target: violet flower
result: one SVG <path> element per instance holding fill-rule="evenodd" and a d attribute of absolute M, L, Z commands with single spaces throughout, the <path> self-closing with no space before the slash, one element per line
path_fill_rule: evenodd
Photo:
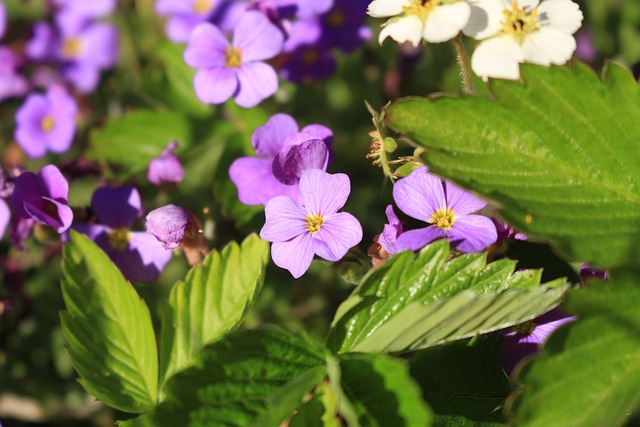
<path fill-rule="evenodd" d="M 175 141 L 171 141 L 163 151 L 160 157 L 152 159 L 149 164 L 147 173 L 147 177 L 150 182 L 155 185 L 158 186 L 164 183 L 177 183 L 181 182 L 185 174 L 184 170 L 178 158 L 173 152 L 178 148 L 178 143 Z"/>
<path fill-rule="evenodd" d="M 395 213 L 392 205 L 388 205 L 385 211 L 388 222 L 384 227 L 382 233 L 374 237 L 374 242 L 367 251 L 367 254 L 372 257 L 372 263 L 374 267 L 378 267 L 392 255 L 398 252 L 396 245 L 397 237 L 403 232 L 404 226 Z"/>
<path fill-rule="evenodd" d="M 32 219 L 40 223 L 56 228 L 60 234 L 69 228 L 73 219 L 73 213 L 68 204 L 68 182 L 55 165 L 47 165 L 41 169 L 37 175 L 26 171 L 16 178 L 12 199 L 13 208 L 18 218 L 25 219 Z"/>
<path fill-rule="evenodd" d="M 130 230 L 137 218 L 143 214 L 139 192 L 134 187 L 103 187 L 96 190 L 92 197 L 91 208 L 98 220 L 99 224 L 77 224 L 72 228 L 86 235 L 98 245 L 110 258 L 120 270 L 125 278 L 131 281 L 148 282 L 155 281 L 171 257 L 171 251 L 167 251 L 153 235 L 145 232 L 134 232 Z"/>
<path fill-rule="evenodd" d="M 334 73 L 337 67 L 337 63 L 326 45 L 322 43 L 323 29 L 319 22 L 312 20 L 310 21 L 297 21 L 291 27 L 291 31 L 283 49 L 286 54 L 286 61 L 282 64 L 281 71 L 282 77 L 292 82 L 297 83 L 320 80 L 329 76 Z"/>
<path fill-rule="evenodd" d="M 502 364 L 506 373 L 511 376 L 519 362 L 525 358 L 538 352 L 540 348 L 551 334 L 562 325 L 576 320 L 576 316 L 569 316 L 557 307 L 535 319 L 516 326 L 504 334 L 502 346 Z"/>
<path fill-rule="evenodd" d="M 198 24 L 209 21 L 217 8 L 222 3 L 232 3 L 227 1 L 215 0 L 157 0 L 155 4 L 155 10 L 158 15 L 164 16 L 168 16 L 166 27 L 167 35 L 171 41 L 180 43 L 187 42 L 192 31 Z"/>
<path fill-rule="evenodd" d="M 323 28 L 322 35 L 322 43 L 329 47 L 335 47 L 347 52 L 351 52 L 371 38 L 372 34 L 371 28 L 365 24 L 367 7 L 371 0 L 335 0 L 334 6 L 320 17 L 319 21 Z"/>
<path fill-rule="evenodd" d="M 278 87 L 278 80 L 274 69 L 263 61 L 273 57 L 281 51 L 284 39 L 281 31 L 262 14 L 255 11 L 247 11 L 239 20 L 233 32 L 233 44 L 229 43 L 218 27 L 208 23 L 199 24 L 192 32 L 184 55 L 185 62 L 190 66 L 198 69 L 194 79 L 194 88 L 197 96 L 202 102 L 216 104 L 224 102 L 233 96 L 238 105 L 247 108 L 254 107 L 266 98 L 274 94 Z"/>
<path fill-rule="evenodd" d="M 7 98 L 20 97 L 26 94 L 28 90 L 28 82 L 22 75 L 17 72 L 18 68 L 21 64 L 20 58 L 10 49 L 6 47 L 0 46 L 0 102 Z"/>
<path fill-rule="evenodd" d="M 298 19 L 308 19 L 322 14 L 328 11 L 333 6 L 334 0 L 273 0 L 276 5 L 279 9 L 291 9 Z"/>
<path fill-rule="evenodd" d="M 265 204 L 272 198 L 278 196 L 287 196 L 300 203 L 300 194 L 298 184 L 301 176 L 308 169 L 325 169 L 331 159 L 330 152 L 333 135 L 331 130 L 324 126 L 317 124 L 307 126 L 299 132 L 297 123 L 291 116 L 284 114 L 275 114 L 262 126 L 256 129 L 252 136 L 251 143 L 259 157 L 243 157 L 234 161 L 229 170 L 230 178 L 237 188 L 239 201 L 247 205 Z"/>
<path fill-rule="evenodd" d="M 362 238 L 362 229 L 357 219 L 348 213 L 336 211 L 344 206 L 350 192 L 350 184 L 348 176 L 344 174 L 330 174 L 318 169 L 305 171 L 300 181 L 301 204 L 284 195 L 271 199 L 265 207 L 266 222 L 260 233 L 261 238 L 272 242 L 271 255 L 275 264 L 290 271 L 294 278 L 298 278 L 307 271 L 315 254 L 329 261 L 337 261 L 343 257 L 350 248 L 358 244 Z"/>
<path fill-rule="evenodd" d="M 517 240 L 524 241 L 529 240 L 525 233 L 518 232 L 512 227 L 506 223 L 497 219 L 493 218 L 491 219 L 494 224 L 496 228 L 498 241 L 507 240 Z"/>
<path fill-rule="evenodd" d="M 76 101 L 61 87 L 53 85 L 45 95 L 34 93 L 27 98 L 16 114 L 17 126 L 15 132 L 15 138 L 18 144 L 29 157 L 36 158 L 43 157 L 48 150 L 54 153 L 62 153 L 68 150 L 72 142 L 75 132 L 75 118 L 77 111 Z"/>
<path fill-rule="evenodd" d="M 152 234 L 162 244 L 165 249 L 173 249 L 178 248 L 182 244 L 184 240 L 191 240 L 200 234 L 201 227 L 198 218 L 191 212 L 181 207 L 171 204 L 156 209 L 150 212 L 146 217 L 145 227 L 148 233 Z"/>
<path fill-rule="evenodd" d="M 396 243 L 397 249 L 410 249 L 416 251 L 433 241 L 442 238 L 448 238 L 453 248 L 462 252 L 479 252 L 496 241 L 497 237 L 496 229 L 492 221 L 487 217 L 471 214 L 486 206 L 486 202 L 478 199 L 469 193 L 428 173 L 426 166 L 417 169 L 408 176 L 398 181 L 393 187 L 393 196 L 397 205 L 403 212 L 412 217 L 430 223 L 428 227 L 403 232 L 398 238 Z"/>

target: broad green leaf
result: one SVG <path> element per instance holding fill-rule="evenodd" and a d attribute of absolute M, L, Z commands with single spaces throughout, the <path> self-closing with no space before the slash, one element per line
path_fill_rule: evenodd
<path fill-rule="evenodd" d="M 505 400 L 511 391 L 508 379 L 501 366 L 500 351 L 500 342 L 493 336 L 472 345 L 460 342 L 429 349 L 417 353 L 410 361 L 411 374 L 422 388 L 424 397 L 436 415 L 434 425 L 452 425 L 476 422 L 490 422 L 499 423 L 503 421 L 502 410 Z"/>
<path fill-rule="evenodd" d="M 491 80 L 492 98 L 466 95 L 406 99 L 395 102 L 386 111 L 386 120 L 389 126 L 428 149 L 424 156 L 431 170 L 500 203 L 503 216 L 515 227 L 533 235 L 548 239 L 568 257 L 605 267 L 639 263 L 640 257 L 640 181 L 640 151 L 636 148 L 640 132 L 640 88 L 629 72 L 610 63 L 601 82 L 587 66 L 577 63 L 573 69 L 522 65 L 522 81 Z"/>
<path fill-rule="evenodd" d="M 640 419 L 640 304 L 640 278 L 637 273 L 631 276 L 613 278 L 605 282 L 591 282 L 584 288 L 570 294 L 564 308 L 569 312 L 577 315 L 578 320 L 564 326 L 551 336 L 540 355 L 522 369 L 516 378 L 524 384 L 523 392 L 516 400 L 510 415 L 518 426 L 577 426 L 581 427 L 635 425 Z"/>
<path fill-rule="evenodd" d="M 326 377 L 325 350 L 301 336 L 274 329 L 265 329 L 232 332 L 219 341 L 204 348 L 198 353 L 191 367 L 171 377 L 166 384 L 166 399 L 151 412 L 131 421 L 121 424 L 127 426 L 211 426 L 263 426 L 276 427 L 302 404 L 302 399 Z"/>
<path fill-rule="evenodd" d="M 514 273 L 515 261 L 502 260 L 486 265 L 486 254 L 466 254 L 447 262 L 450 250 L 448 241 L 440 240 L 427 246 L 416 256 L 411 252 L 399 253 L 365 276 L 359 285 L 339 309 L 328 339 L 329 347 L 339 352 L 398 352 L 434 346 L 445 342 L 462 339 L 508 327 L 536 317 L 558 305 L 569 287 L 564 280 L 553 281 L 544 286 L 539 286 L 541 272 L 537 270 L 523 270 Z"/>
<path fill-rule="evenodd" d="M 409 375 L 409 370 L 405 362 L 383 354 L 371 354 L 369 355 L 348 355 L 340 358 L 341 386 L 345 395 L 354 409 L 358 417 L 358 425 L 364 427 L 426 427 L 431 425 L 432 417 L 431 410 L 422 399 L 420 388 Z M 348 427 L 355 427 L 351 423 Z"/>
<path fill-rule="evenodd" d="M 172 112 L 144 110 L 136 110 L 126 114 L 120 118 L 112 118 L 108 120 L 105 126 L 92 132 L 90 138 L 89 157 L 96 160 L 109 162 L 121 168 L 124 175 L 129 176 L 146 170 L 150 160 L 160 155 L 170 141 L 175 140 L 179 142 L 179 151 L 183 150 L 190 144 L 191 132 L 188 121 L 183 117 Z"/>
<path fill-rule="evenodd" d="M 61 313 L 62 326 L 74 368 L 79 374 L 82 385 L 93 395 L 108 405 L 126 412 L 141 413 L 151 409 L 155 404 L 157 397 L 157 383 L 158 361 L 155 337 L 148 308 L 138 295 L 132 285 L 128 283 L 106 255 L 84 235 L 71 231 L 71 242 L 65 244 L 63 250 L 63 271 L 62 290 L 67 310 Z"/>
<path fill-rule="evenodd" d="M 188 273 L 185 282 L 178 282 L 171 291 L 169 304 L 165 306 L 162 317 L 161 364 L 161 384 L 175 373 L 192 365 L 199 351 L 205 346 L 219 339 L 225 334 L 238 326 L 260 290 L 264 279 L 264 270 L 268 257 L 268 243 L 252 234 L 240 246 L 234 242 L 226 246 L 221 252 L 212 251 L 200 266 L 195 267 Z"/>

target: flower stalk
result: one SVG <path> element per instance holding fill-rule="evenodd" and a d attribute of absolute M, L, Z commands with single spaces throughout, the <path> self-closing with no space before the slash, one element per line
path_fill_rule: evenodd
<path fill-rule="evenodd" d="M 460 34 L 452 40 L 455 48 L 458 66 L 459 66 L 462 83 L 463 90 L 468 93 L 475 93 L 475 89 L 473 81 L 473 75 L 470 66 L 469 59 L 466 53 L 462 39 L 462 35 Z"/>

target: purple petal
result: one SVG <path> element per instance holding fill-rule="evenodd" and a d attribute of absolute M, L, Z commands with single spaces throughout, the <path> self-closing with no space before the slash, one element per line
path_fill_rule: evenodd
<path fill-rule="evenodd" d="M 494 224 L 489 218 L 479 215 L 462 215 L 457 217 L 452 227 L 448 232 L 451 242 L 452 247 L 459 251 L 468 253 L 479 252 L 485 249 L 490 245 L 496 242 L 497 238 L 497 232 Z"/>
<path fill-rule="evenodd" d="M 98 220 L 103 224 L 113 228 L 131 228 L 137 218 L 143 214 L 140 196 L 137 190 L 132 187 L 103 187 L 97 189 L 93 194 L 91 203 L 91 207 Z"/>
<path fill-rule="evenodd" d="M 36 158 L 42 157 L 46 153 L 47 145 L 47 138 L 42 129 L 42 121 L 49 111 L 49 106 L 45 96 L 38 94 L 31 94 L 17 111 L 16 116 L 17 125 L 14 136 L 18 144 L 25 152 L 29 157 Z"/>
<path fill-rule="evenodd" d="M 2 239 L 5 233 L 7 227 L 10 221 L 11 215 L 10 209 L 4 200 L 0 198 L 0 239 Z"/>
<path fill-rule="evenodd" d="M 350 182 L 348 176 L 344 174 L 329 174 L 321 170 L 313 169 L 305 172 L 300 180 L 300 190 L 302 201 L 308 213 L 321 215 L 326 217 L 335 213 L 345 204 L 350 192 Z"/>
<path fill-rule="evenodd" d="M 59 202 L 67 203 L 69 187 L 68 183 L 58 168 L 53 165 L 48 165 L 43 167 L 38 174 L 38 185 L 42 195 L 54 199 Z"/>
<path fill-rule="evenodd" d="M 150 182 L 155 185 L 160 185 L 164 183 L 179 183 L 184 178 L 185 172 L 178 158 L 174 153 L 174 151 L 177 147 L 177 143 L 174 141 L 169 144 L 160 157 L 152 159 L 149 164 L 147 173 L 147 177 Z"/>
<path fill-rule="evenodd" d="M 85 45 L 84 51 L 82 55 L 78 60 L 89 64 L 99 69 L 108 69 L 113 67 L 117 61 L 118 51 L 118 35 L 116 27 L 110 24 L 94 24 L 85 30 L 81 36 Z"/>
<path fill-rule="evenodd" d="M 92 64 L 79 62 L 75 62 L 63 67 L 62 73 L 65 79 L 74 85 L 77 90 L 84 94 L 88 94 L 94 91 L 98 84 L 100 79 L 100 70 Z"/>
<path fill-rule="evenodd" d="M 12 245 L 22 252 L 27 251 L 23 244 L 29 236 L 30 236 L 35 225 L 35 220 L 31 218 L 21 218 L 16 214 L 12 219 L 9 234 L 10 240 Z"/>
<path fill-rule="evenodd" d="M 319 124 L 312 124 L 304 127 L 301 131 L 302 132 L 310 134 L 315 136 L 324 141 L 330 151 L 333 141 L 333 131 L 329 128 L 323 125 Z"/>
<path fill-rule="evenodd" d="M 225 63 L 225 59 L 226 51 L 229 46 L 227 39 L 217 27 L 208 23 L 203 23 L 196 26 L 191 33 L 187 47 L 184 52 L 184 60 L 190 66 L 196 68 L 202 68 L 206 69 L 211 68 L 223 67 Z"/>
<path fill-rule="evenodd" d="M 607 280 L 608 274 L 606 270 L 591 267 L 588 263 L 584 263 L 581 267 L 580 272 L 580 277 L 583 282 L 587 282 L 589 280 L 594 279 Z"/>
<path fill-rule="evenodd" d="M 172 16 L 167 20 L 166 29 L 167 37 L 172 41 L 178 43 L 184 43 L 189 41 L 189 38 L 195 27 L 204 22 L 204 17 L 196 14 L 179 14 Z"/>
<path fill-rule="evenodd" d="M 30 218 L 29 214 L 24 207 L 25 202 L 33 204 L 39 203 L 40 193 L 37 176 L 31 172 L 25 172 L 19 176 L 16 180 L 15 186 L 12 197 L 12 202 L 14 210 L 20 218 Z"/>
<path fill-rule="evenodd" d="M 434 226 L 429 226 L 429 227 L 405 231 L 397 238 L 395 245 L 396 251 L 408 250 L 417 251 L 421 249 L 428 244 L 436 240 L 447 237 L 444 231 Z"/>
<path fill-rule="evenodd" d="M 49 61 L 53 59 L 59 48 L 59 36 L 51 24 L 41 21 L 35 24 L 32 31 L 32 35 L 26 46 L 25 53 L 28 58 L 37 61 Z"/>
<path fill-rule="evenodd" d="M 3 37 L 6 30 L 7 22 L 7 17 L 6 8 L 3 2 L 1 0 L 0 3 L 0 39 Z"/>
<path fill-rule="evenodd" d="M 260 61 L 272 58 L 281 52 L 283 46 L 284 38 L 283 34 L 276 26 L 272 24 L 266 16 L 259 12 L 255 11 L 247 11 L 242 16 L 237 24 L 233 34 L 233 45 L 241 50 L 243 63 L 255 61 Z"/>
<path fill-rule="evenodd" d="M 172 258 L 172 251 L 167 251 L 157 239 L 150 234 L 143 232 L 131 232 L 129 236 L 129 246 L 123 251 L 116 251 L 113 257 L 114 263 L 119 267 L 123 274 L 128 280 L 146 283 L 156 280 L 166 264 Z"/>
<path fill-rule="evenodd" d="M 245 108 L 251 108 L 257 105 L 263 100 L 277 92 L 278 82 L 277 74 L 271 66 L 265 63 L 259 62 L 243 63 L 237 70 L 237 75 L 239 82 L 239 90 L 237 94 L 234 98 L 238 105 Z"/>
<path fill-rule="evenodd" d="M 293 185 L 298 183 L 303 173 L 310 169 L 317 169 L 326 170 L 328 159 L 328 152 L 325 142 L 319 139 L 312 139 L 289 148 L 288 150 L 284 149 L 275 157 L 272 163 L 272 171 L 274 176 L 281 182 L 288 185 Z"/>
<path fill-rule="evenodd" d="M 383 229 L 383 232 L 379 235 L 378 242 L 390 255 L 394 254 L 399 251 L 396 247 L 396 242 L 398 237 L 403 231 L 403 226 L 393 209 L 392 205 L 388 205 L 385 212 L 388 220 Z"/>
<path fill-rule="evenodd" d="M 55 86 L 50 88 L 47 94 L 47 98 L 49 102 L 50 115 L 54 120 L 54 126 L 51 131 L 47 133 L 47 138 L 48 148 L 51 152 L 58 153 L 62 153 L 68 150 L 72 143 L 76 128 L 75 119 L 77 108 L 76 104 L 73 98 L 67 94 L 64 89 Z"/>
<path fill-rule="evenodd" d="M 155 4 L 155 10 L 157 14 L 162 15 L 175 14 L 179 13 L 183 13 L 187 14 L 193 12 L 193 3 L 186 0 L 157 0 Z"/>
<path fill-rule="evenodd" d="M 234 161 L 229 170 L 229 175 L 231 180 L 236 186 L 238 190 L 238 197 L 241 202 L 246 205 L 256 205 L 265 204 L 271 199 L 277 196 L 287 196 L 297 202 L 300 202 L 300 194 L 298 185 L 285 185 L 278 181 L 273 175 L 271 171 L 271 161 L 269 160 L 250 157 L 243 157 Z"/>
<path fill-rule="evenodd" d="M 414 171 L 408 176 L 398 181 L 393 188 L 393 197 L 398 207 L 406 214 L 414 218 L 429 222 L 436 210 L 446 208 L 446 201 L 442 181 L 438 178 L 428 173 L 426 167 L 420 167 Z"/>
<path fill-rule="evenodd" d="M 284 242 L 303 234 L 308 234 L 306 223 L 306 213 L 302 207 L 286 196 L 280 196 L 269 200 L 265 207 L 265 213 L 266 221 L 260 232 L 260 237 L 271 242 Z"/>
<path fill-rule="evenodd" d="M 236 74 L 237 71 L 229 68 L 220 67 L 211 69 L 201 69 L 195 74 L 194 81 L 194 87 L 196 94 L 201 101 L 205 103 L 219 104 L 229 99 L 238 89 L 238 80 Z"/>
<path fill-rule="evenodd" d="M 108 232 L 110 228 L 106 226 L 97 224 L 74 224 L 72 228 L 74 230 L 85 235 L 90 239 L 95 242 L 99 236 Z"/>
<path fill-rule="evenodd" d="M 445 180 L 445 188 L 447 204 L 450 209 L 457 215 L 467 215 L 476 212 L 485 207 L 487 203 L 475 197 L 469 192 L 459 188 L 453 184 Z"/>
<path fill-rule="evenodd" d="M 271 250 L 271 255 L 274 262 L 279 267 L 284 268 L 290 271 L 294 278 L 298 278 L 304 274 L 308 269 L 313 259 L 314 253 L 312 246 L 312 239 L 310 235 L 306 233 L 300 235 L 289 241 L 272 243 Z"/>
<path fill-rule="evenodd" d="M 326 217 L 321 229 L 312 235 L 314 252 L 323 259 L 334 262 L 340 260 L 348 251 L 352 247 L 357 245 L 362 239 L 363 232 L 360 224 L 354 216 L 346 212 L 342 212 Z"/>
<path fill-rule="evenodd" d="M 262 157 L 270 159 L 276 156 L 282 147 L 287 137 L 299 131 L 296 122 L 290 115 L 279 113 L 274 115 L 263 125 L 257 128 L 252 135 L 251 142 L 257 154 Z"/>

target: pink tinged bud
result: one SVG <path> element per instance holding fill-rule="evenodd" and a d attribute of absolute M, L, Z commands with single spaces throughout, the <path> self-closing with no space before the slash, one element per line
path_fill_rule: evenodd
<path fill-rule="evenodd" d="M 147 174 L 148 180 L 153 184 L 157 186 L 167 183 L 172 183 L 172 184 L 181 182 L 185 174 L 184 170 L 178 158 L 174 152 L 178 148 L 178 144 L 176 141 L 172 141 L 167 145 L 166 149 L 162 152 L 161 156 L 150 161 Z"/>
<path fill-rule="evenodd" d="M 150 212 L 146 217 L 145 227 L 148 233 L 152 234 L 156 239 L 162 243 L 165 249 L 174 249 L 180 246 L 189 246 L 194 242 L 201 240 L 201 225 L 199 219 L 191 212 L 178 206 L 171 204 L 156 209 Z"/>

